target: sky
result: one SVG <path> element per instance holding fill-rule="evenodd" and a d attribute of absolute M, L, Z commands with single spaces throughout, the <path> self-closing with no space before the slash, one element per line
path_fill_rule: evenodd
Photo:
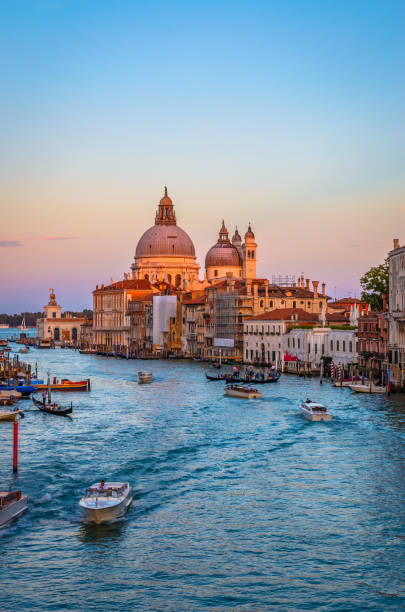
<path fill-rule="evenodd" d="M 232 234 L 236 224 L 243 237 L 250 220 L 258 245 L 258 276 L 267 278 L 284 273 L 326 282 L 329 296 L 360 295 L 359 277 L 372 266 L 382 263 L 395 238 L 405 243 L 405 103 L 405 2 L 388 0 L 319 0 L 241 1 L 2 0 L 0 7 L 0 312 L 39 311 L 48 300 L 48 288 L 54 287 L 59 304 L 73 311 L 91 306 L 94 285 L 121 279 L 132 263 L 138 239 L 152 223 L 165 184 L 174 202 L 178 224 L 191 235 L 203 273 L 205 253 L 216 241 L 222 218 Z"/>

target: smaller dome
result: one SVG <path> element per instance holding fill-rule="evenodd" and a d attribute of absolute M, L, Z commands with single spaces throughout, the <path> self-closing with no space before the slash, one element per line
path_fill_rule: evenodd
<path fill-rule="evenodd" d="M 205 268 L 214 267 L 222 267 L 226 266 L 233 267 L 242 267 L 242 261 L 238 249 L 230 241 L 228 237 L 228 233 L 223 220 L 222 225 L 219 233 L 219 237 L 217 243 L 211 247 L 207 253 L 205 261 Z"/>
<path fill-rule="evenodd" d="M 251 228 L 251 225 L 249 221 L 248 229 L 246 233 L 245 234 L 245 239 L 249 238 L 254 239 L 255 239 L 255 236 Z"/>

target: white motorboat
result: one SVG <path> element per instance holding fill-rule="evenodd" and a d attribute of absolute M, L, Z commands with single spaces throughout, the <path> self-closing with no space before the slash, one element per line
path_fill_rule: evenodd
<path fill-rule="evenodd" d="M 3 527 L 22 514 L 27 508 L 28 496 L 22 494 L 20 490 L 12 492 L 0 492 L 0 527 Z"/>
<path fill-rule="evenodd" d="M 152 372 L 145 372 L 140 371 L 138 374 L 139 383 L 148 383 L 152 381 L 153 377 L 153 376 Z"/>
<path fill-rule="evenodd" d="M 247 386 L 238 385 L 227 385 L 225 388 L 225 392 L 228 396 L 242 398 L 247 399 L 258 398 L 262 397 L 261 393 L 249 385 Z"/>
<path fill-rule="evenodd" d="M 107 482 L 101 481 L 90 486 L 78 504 L 85 512 L 87 521 L 97 523 L 101 523 L 120 518 L 125 514 L 132 501 L 132 488 L 129 483 L 113 482 Z"/>
<path fill-rule="evenodd" d="M 385 387 L 376 385 L 370 382 L 371 383 L 365 384 L 357 384 L 349 385 L 349 388 L 353 391 L 360 393 L 375 393 L 380 394 L 387 393 L 387 388 Z"/>
<path fill-rule="evenodd" d="M 301 407 L 302 416 L 308 420 L 313 421 L 332 421 L 332 414 L 328 411 L 326 407 L 319 403 L 313 402 L 309 399 L 305 400 L 307 401 L 302 402 Z"/>

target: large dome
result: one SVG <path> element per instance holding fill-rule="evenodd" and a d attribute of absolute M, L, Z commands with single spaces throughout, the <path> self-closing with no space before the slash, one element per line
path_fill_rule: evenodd
<path fill-rule="evenodd" d="M 176 225 L 155 225 L 146 230 L 140 239 L 136 248 L 135 257 L 162 256 L 182 256 L 195 257 L 195 249 L 192 240 L 185 231 Z"/>

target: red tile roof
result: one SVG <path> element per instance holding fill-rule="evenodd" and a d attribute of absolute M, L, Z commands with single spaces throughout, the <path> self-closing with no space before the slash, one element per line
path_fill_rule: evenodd
<path fill-rule="evenodd" d="M 182 304 L 188 305 L 192 305 L 205 304 L 206 301 L 205 296 L 201 296 L 199 297 L 198 297 L 190 299 L 186 299 L 182 301 Z"/>
<path fill-rule="evenodd" d="M 300 308 L 296 309 L 292 308 L 286 308 L 282 309 L 277 309 L 270 311 L 251 317 L 248 317 L 244 320 L 272 320 L 289 321 L 294 320 L 299 321 L 314 322 L 318 322 L 318 316 L 315 314 L 309 313 Z M 294 316 L 294 319 L 291 318 Z"/>
<path fill-rule="evenodd" d="M 148 290 L 152 291 L 152 286 L 148 279 L 133 279 L 129 280 L 124 280 L 118 281 L 109 285 L 105 286 L 98 287 L 97 291 L 126 290 Z"/>

